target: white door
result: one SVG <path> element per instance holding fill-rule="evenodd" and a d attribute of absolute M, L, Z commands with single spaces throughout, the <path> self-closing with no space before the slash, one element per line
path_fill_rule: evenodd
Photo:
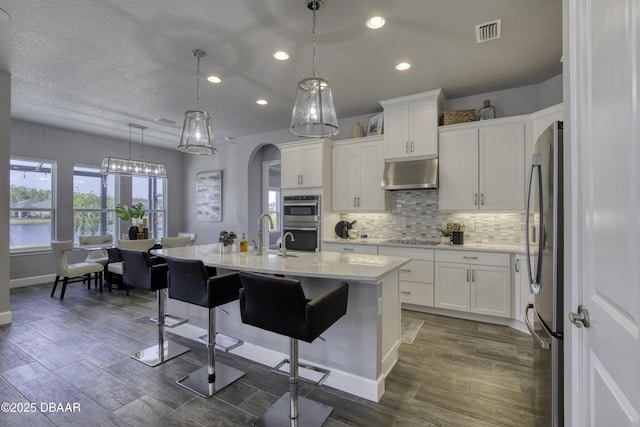
<path fill-rule="evenodd" d="M 301 147 L 301 184 L 306 187 L 313 186 L 322 186 L 323 162 L 323 143 L 319 143 L 308 146 Z"/>
<path fill-rule="evenodd" d="M 438 137 L 437 133 L 438 121 L 438 117 L 437 104 L 431 100 L 429 101 L 411 103 L 410 110 L 410 152 L 412 156 L 431 155 L 438 155 Z"/>
<path fill-rule="evenodd" d="M 355 209 L 356 205 L 356 197 L 358 190 L 359 168 L 359 160 L 357 147 L 353 145 L 335 146 L 332 153 L 333 158 L 332 162 L 332 210 L 337 211 L 351 211 Z"/>
<path fill-rule="evenodd" d="M 583 304 L 590 316 L 590 327 L 578 329 L 565 320 L 565 377 L 566 425 L 581 426 L 640 426 L 640 125 L 638 72 L 640 53 L 640 3 L 636 0 L 564 0 L 565 47 L 564 52 L 565 106 L 569 106 L 565 128 L 565 153 L 570 156 L 571 171 L 570 192 L 570 209 L 565 210 L 570 256 L 567 266 L 569 278 L 565 296 L 565 311 L 576 312 L 578 304 Z"/>

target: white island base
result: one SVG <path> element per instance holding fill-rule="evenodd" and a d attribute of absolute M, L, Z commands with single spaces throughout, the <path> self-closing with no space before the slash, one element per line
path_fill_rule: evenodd
<path fill-rule="evenodd" d="M 331 371 L 324 384 L 375 402 L 379 401 L 385 390 L 385 378 L 398 360 L 401 321 L 398 268 L 409 260 L 404 258 L 332 253 L 305 254 L 284 259 L 273 254 L 259 256 L 245 253 L 222 254 L 216 249 L 204 250 L 218 245 L 202 245 L 193 247 L 164 249 L 153 252 L 159 255 L 180 258 L 201 259 L 208 265 L 217 267 L 220 274 L 233 269 L 278 274 L 300 280 L 307 298 L 313 298 L 341 282 L 350 283 L 347 313 L 312 343 L 299 341 L 299 363 L 316 366 Z M 241 323 L 239 304 L 237 300 L 219 307 L 229 314 L 216 310 L 216 328 L 218 332 L 243 340 L 245 344 L 231 350 L 232 353 L 268 366 L 275 366 L 284 359 L 288 359 L 289 338 Z M 206 333 L 207 309 L 169 299 L 168 310 L 172 315 L 188 317 L 190 322 L 169 331 L 194 339 Z M 306 377 L 307 371 L 301 368 L 301 375 Z M 317 380 L 313 375 L 307 375 L 310 379 Z"/>

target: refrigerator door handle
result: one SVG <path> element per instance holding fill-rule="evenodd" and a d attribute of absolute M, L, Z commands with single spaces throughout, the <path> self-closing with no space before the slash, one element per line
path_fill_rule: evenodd
<path fill-rule="evenodd" d="M 526 230 L 525 237 L 525 244 L 527 260 L 527 268 L 531 293 L 535 295 L 539 294 L 540 290 L 540 281 L 542 265 L 543 233 L 544 226 L 543 223 L 543 195 L 541 167 L 541 158 L 538 153 L 533 156 L 530 170 L 526 204 L 525 219 L 525 226 Z M 531 257 L 529 234 L 529 225 L 531 194 L 534 170 L 537 170 L 538 174 L 539 203 L 540 235 L 538 253 L 536 264 L 536 274 L 534 279 L 530 263 Z"/>
<path fill-rule="evenodd" d="M 546 337 L 542 337 L 536 332 L 534 328 L 531 324 L 529 318 L 529 311 L 534 308 L 534 304 L 529 302 L 525 308 L 524 318 L 527 328 L 538 344 L 544 349 L 550 349 L 550 340 L 552 339 Z M 537 318 L 538 316 L 537 312 L 534 309 L 534 314 Z"/>

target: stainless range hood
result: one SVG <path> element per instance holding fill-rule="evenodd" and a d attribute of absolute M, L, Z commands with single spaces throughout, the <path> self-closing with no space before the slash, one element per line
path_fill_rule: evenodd
<path fill-rule="evenodd" d="M 432 158 L 430 159 L 403 161 L 386 161 L 381 184 L 382 189 L 387 190 L 422 189 L 438 189 L 438 158 Z"/>

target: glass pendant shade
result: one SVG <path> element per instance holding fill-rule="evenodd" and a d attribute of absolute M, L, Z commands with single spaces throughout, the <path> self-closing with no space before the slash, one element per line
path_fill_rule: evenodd
<path fill-rule="evenodd" d="M 191 154 L 215 154 L 217 150 L 212 144 L 213 138 L 210 121 L 211 117 L 208 112 L 196 110 L 186 111 L 181 134 L 181 139 L 178 148 L 179 151 Z"/>
<path fill-rule="evenodd" d="M 293 135 L 304 137 L 328 137 L 336 135 L 339 132 L 336 112 L 333 101 L 330 87 L 327 80 L 319 77 L 310 77 L 299 81 L 295 102 L 293 109 L 290 130 Z"/>
<path fill-rule="evenodd" d="M 107 157 L 103 159 L 101 167 L 101 174 L 115 174 L 127 176 L 145 176 L 161 178 L 167 178 L 167 174 L 165 165 L 146 161 L 126 159 L 111 157 Z"/>

